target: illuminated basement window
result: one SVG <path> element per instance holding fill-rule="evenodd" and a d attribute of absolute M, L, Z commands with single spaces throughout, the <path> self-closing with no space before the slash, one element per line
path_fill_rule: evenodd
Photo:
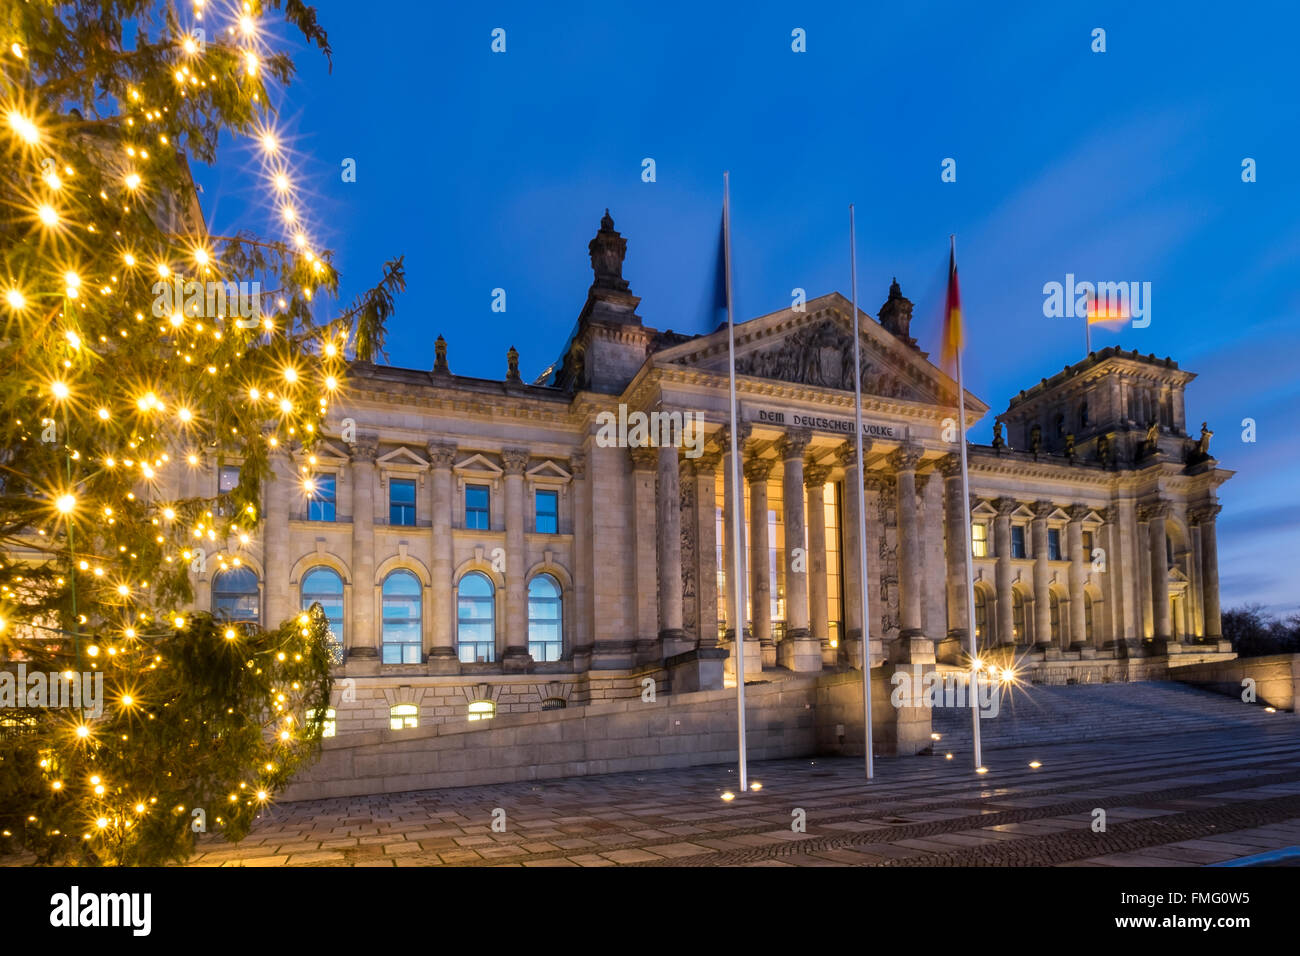
<path fill-rule="evenodd" d="M 418 726 L 418 708 L 412 704 L 400 704 L 391 706 L 390 713 L 390 729 L 399 730 L 409 728 L 414 728 Z"/>
<path fill-rule="evenodd" d="M 327 708 L 324 713 L 322 737 L 327 738 L 336 736 L 336 712 L 334 708 Z M 308 722 L 314 721 L 316 714 L 316 710 L 308 709 L 306 716 Z"/>
<path fill-rule="evenodd" d="M 472 701 L 468 707 L 468 720 L 473 721 L 490 719 L 495 716 L 496 707 L 494 702 L 489 700 Z"/>

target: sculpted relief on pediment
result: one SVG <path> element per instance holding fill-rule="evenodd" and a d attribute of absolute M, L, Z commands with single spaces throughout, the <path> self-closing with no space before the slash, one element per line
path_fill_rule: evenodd
<path fill-rule="evenodd" d="M 784 338 L 777 344 L 736 358 L 736 372 L 740 374 L 811 386 L 853 391 L 854 359 L 852 337 L 831 320 L 820 323 L 804 327 Z M 872 362 L 869 356 L 863 356 L 862 393 L 883 397 L 920 400 L 925 398 L 919 389 Z"/>

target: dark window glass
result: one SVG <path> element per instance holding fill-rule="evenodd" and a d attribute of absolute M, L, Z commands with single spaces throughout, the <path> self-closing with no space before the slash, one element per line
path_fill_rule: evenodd
<path fill-rule="evenodd" d="M 1013 526 L 1011 529 L 1011 545 L 1012 557 L 1022 559 L 1026 557 L 1025 540 L 1025 530 L 1023 526 Z"/>
<path fill-rule="evenodd" d="M 1048 556 L 1050 560 L 1062 560 L 1060 541 L 1060 533 L 1059 529 L 1048 529 Z"/>
<path fill-rule="evenodd" d="M 458 589 L 458 630 L 457 635 L 459 658 L 461 662 L 493 662 L 495 653 L 494 600 L 494 586 L 487 576 L 479 572 L 469 572 L 461 579 Z"/>
<path fill-rule="evenodd" d="M 554 534 L 558 532 L 558 493 L 554 491 L 537 491 L 535 497 L 536 525 L 536 532 Z"/>
<path fill-rule="evenodd" d="M 405 526 L 416 526 L 416 481 L 411 479 L 391 479 L 389 483 L 390 493 L 390 525 Z"/>
<path fill-rule="evenodd" d="M 332 474 L 318 476 L 314 479 L 308 507 L 308 519 L 315 521 L 336 521 L 336 477 Z"/>
<path fill-rule="evenodd" d="M 490 526 L 489 511 L 489 490 L 488 486 L 467 485 L 465 495 L 466 507 L 465 525 L 466 529 L 488 530 Z"/>
<path fill-rule="evenodd" d="M 218 493 L 221 494 L 229 493 L 238 485 L 240 473 L 240 467 L 227 465 L 220 468 L 218 478 Z"/>
<path fill-rule="evenodd" d="M 212 591 L 213 615 L 233 622 L 256 623 L 260 620 L 260 598 L 258 582 L 255 572 L 246 567 L 239 567 L 218 572 L 213 580 Z"/>

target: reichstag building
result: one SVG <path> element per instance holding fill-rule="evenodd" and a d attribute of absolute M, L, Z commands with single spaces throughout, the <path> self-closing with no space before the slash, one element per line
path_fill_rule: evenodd
<path fill-rule="evenodd" d="M 525 382 L 512 349 L 501 380 L 457 375 L 441 339 L 432 370 L 357 364 L 313 460 L 286 454 L 268 488 L 261 536 L 238 567 L 198 574 L 197 602 L 233 617 L 274 624 L 319 601 L 331 618 L 340 660 L 329 733 L 404 728 L 639 696 L 651 677 L 660 694 L 719 688 L 734 681 L 737 647 L 744 647 L 746 679 L 857 666 L 865 634 L 874 663 L 960 665 L 971 625 L 983 652 L 1054 680 L 1112 672 L 1138 661 L 1229 657 L 1221 640 L 1216 531 L 1219 486 L 1231 476 L 1210 454 L 1208 429 L 1188 434 L 1183 391 L 1195 376 L 1169 359 L 1106 348 L 1018 393 L 999 415 L 992 445 L 970 447 L 971 536 L 963 534 L 954 386 L 910 334 L 912 305 L 895 281 L 875 318 L 862 316 L 863 474 L 855 462 L 851 304 L 835 292 L 736 326 L 736 363 L 744 489 L 734 488 L 729 467 L 728 329 L 691 337 L 648 328 L 622 270 L 627 245 L 607 212 L 588 248 L 594 277 L 571 336 L 541 379 Z M 737 571 L 729 518 L 742 492 L 749 606 L 738 610 L 727 583 Z M 857 482 L 865 487 L 867 563 L 859 567 Z M 237 465 L 205 476 L 213 495 L 237 481 Z M 974 608 L 966 607 L 965 549 L 973 549 Z M 990 408 L 968 394 L 969 424 Z M 664 425 L 650 430 L 607 426 L 639 420 Z M 859 594 L 864 573 L 870 598 L 865 622 Z"/>

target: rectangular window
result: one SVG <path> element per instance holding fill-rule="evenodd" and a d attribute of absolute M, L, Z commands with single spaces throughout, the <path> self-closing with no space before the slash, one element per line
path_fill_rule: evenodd
<path fill-rule="evenodd" d="M 317 476 L 314 480 L 310 494 L 308 513 L 308 520 L 332 522 L 336 520 L 336 476 L 331 474 Z"/>
<path fill-rule="evenodd" d="M 1013 525 L 1011 529 L 1011 557 L 1021 559 L 1026 558 L 1025 535 L 1025 526 Z"/>
<path fill-rule="evenodd" d="M 483 530 L 488 530 L 490 525 L 489 514 L 489 486 L 467 485 L 465 495 L 465 525 L 466 529 Z"/>
<path fill-rule="evenodd" d="M 396 526 L 416 526 L 416 481 L 412 479 L 391 479 L 389 483 L 390 493 L 390 509 L 389 524 Z"/>
<path fill-rule="evenodd" d="M 1060 529 L 1048 529 L 1048 559 L 1057 561 L 1062 560 L 1060 536 Z"/>
<path fill-rule="evenodd" d="M 826 530 L 827 605 L 828 635 L 831 647 L 838 647 L 841 639 L 842 604 L 842 571 L 840 522 L 839 483 L 829 482 L 824 485 L 824 518 Z"/>
<path fill-rule="evenodd" d="M 1089 562 L 1092 560 L 1093 542 L 1093 534 L 1090 530 L 1082 532 L 1083 557 L 1085 562 Z"/>
<path fill-rule="evenodd" d="M 977 522 L 972 524 L 972 554 L 974 557 L 981 558 L 988 556 L 988 525 L 985 523 Z"/>
<path fill-rule="evenodd" d="M 224 465 L 220 467 L 218 478 L 218 494 L 225 494 L 233 491 L 239 482 L 240 470 L 239 466 Z"/>
<path fill-rule="evenodd" d="M 535 529 L 537 533 L 554 534 L 558 533 L 558 493 L 554 491 L 540 491 L 535 492 Z"/>

